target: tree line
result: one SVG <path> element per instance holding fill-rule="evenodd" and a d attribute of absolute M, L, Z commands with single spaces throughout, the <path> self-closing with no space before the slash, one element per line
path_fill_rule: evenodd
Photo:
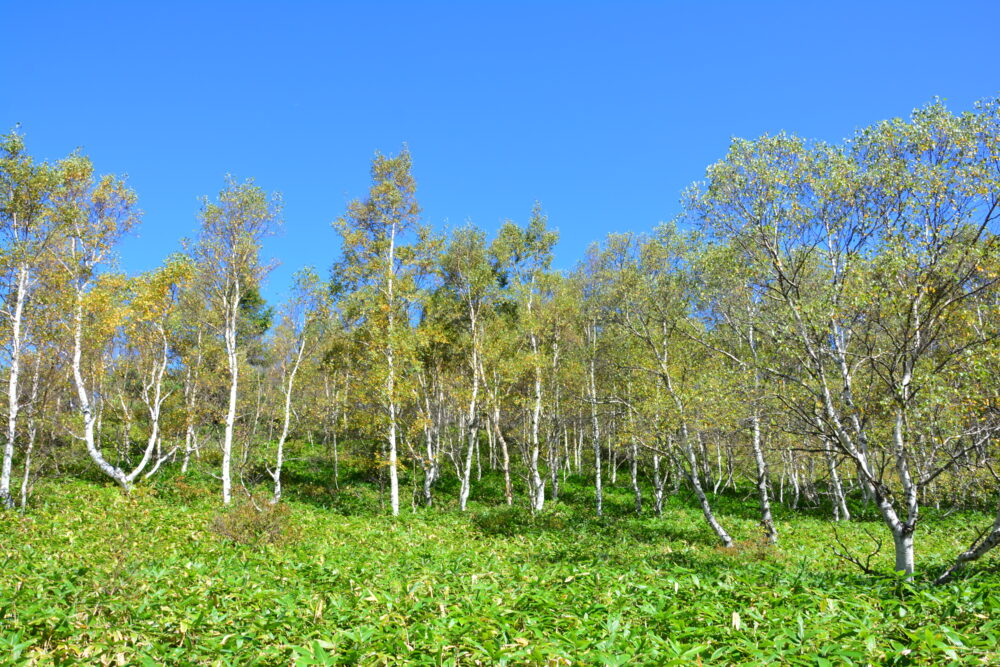
<path fill-rule="evenodd" d="M 218 476 L 223 504 L 267 481 L 271 503 L 281 501 L 283 468 L 292 452 L 329 469 L 331 487 L 338 486 L 341 461 L 363 462 L 382 483 L 390 512 L 433 506 L 441 479 L 454 478 L 462 511 L 485 473 L 503 477 L 501 502 L 537 513 L 556 500 L 568 474 L 591 479 L 593 512 L 602 515 L 602 486 L 622 481 L 632 487 L 635 513 L 662 512 L 665 493 L 692 493 L 722 546 L 734 543 L 712 505 L 720 491 L 752 488 L 765 540 L 780 540 L 771 505 L 828 506 L 832 522 L 851 519 L 850 498 L 875 508 L 894 544 L 896 570 L 912 575 L 921 507 L 998 507 L 997 416 L 1000 176 L 1000 100 L 988 100 L 959 115 L 936 103 L 861 130 L 840 145 L 809 141 L 785 134 L 733 141 L 726 156 L 684 194 L 679 218 L 647 233 L 612 234 L 591 246 L 572 271 L 552 270 L 557 235 L 537 203 L 523 225 L 507 220 L 492 237 L 472 224 L 439 234 L 422 222 L 410 154 L 375 155 L 368 195 L 351 203 L 332 225 L 341 242 L 326 278 L 312 267 L 298 271 L 286 302 L 270 307 L 259 293 L 271 265 L 261 254 L 266 238 L 281 225 L 282 198 L 228 177 L 217 196 L 201 200 L 199 233 L 156 269 L 129 277 L 115 267 L 116 244 L 141 222 L 137 198 L 122 177 L 101 174 L 79 153 L 53 163 L 34 161 L 16 130 L 0 137 L 0 192 L 3 366 L 8 391 L 0 502 L 26 509 L 36 481 L 80 468 L 81 458 L 127 492 L 163 470 L 198 467 Z M 1000 511 L 940 577 L 941 582 L 1000 543 Z"/>

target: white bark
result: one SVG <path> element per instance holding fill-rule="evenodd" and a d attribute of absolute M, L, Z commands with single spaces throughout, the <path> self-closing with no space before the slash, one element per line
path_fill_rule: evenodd
<path fill-rule="evenodd" d="M 282 491 L 281 486 L 281 475 L 284 458 L 284 447 L 289 430 L 291 411 L 291 400 L 295 376 L 300 366 L 307 340 L 304 335 L 299 342 L 294 362 L 287 376 L 284 400 L 284 415 L 282 429 L 277 446 L 275 467 L 272 473 L 272 478 L 274 482 L 274 492 L 272 502 L 274 504 L 280 501 Z"/>
<path fill-rule="evenodd" d="M 537 338 L 532 332 L 530 339 L 533 353 L 535 357 L 534 372 L 534 404 L 531 414 L 530 450 L 528 460 L 528 471 L 531 496 L 530 501 L 532 510 L 536 512 L 543 509 L 545 498 L 545 482 L 540 473 L 539 466 L 540 445 L 539 438 L 539 428 L 542 406 L 542 395 L 540 362 L 537 358 L 538 352 Z"/>
<path fill-rule="evenodd" d="M 198 385 L 198 372 L 200 368 L 202 355 L 202 333 L 200 328 L 197 333 L 194 366 L 189 363 L 185 373 L 184 395 L 186 418 L 184 454 L 181 470 L 182 474 L 187 472 L 189 466 L 191 454 L 198 452 L 197 432 L 195 426 L 195 415 Z"/>
<path fill-rule="evenodd" d="M 829 470 L 831 499 L 833 506 L 835 521 L 849 521 L 851 517 L 850 512 L 847 506 L 844 492 L 837 467 L 837 462 L 836 455 L 831 446 L 828 439 L 824 437 L 823 439 L 825 454 Z"/>
<path fill-rule="evenodd" d="M 759 506 L 761 514 L 761 525 L 765 532 L 766 537 L 769 543 L 776 544 L 778 537 L 774 524 L 770 507 L 768 471 L 761 440 L 760 418 L 756 404 L 753 409 L 752 422 L 752 446 L 757 472 L 757 483 Z"/>
<path fill-rule="evenodd" d="M 465 457 L 464 468 L 460 477 L 460 510 L 465 511 L 471 490 L 471 473 L 473 457 L 479 434 L 478 416 L 478 400 L 480 379 L 478 314 L 475 306 L 470 300 L 469 307 L 471 342 L 471 350 L 470 369 L 472 376 L 472 387 L 466 420 L 466 427 L 467 449 Z"/>
<path fill-rule="evenodd" d="M 396 225 L 394 221 L 391 229 L 388 253 L 387 276 L 388 317 L 387 344 L 385 353 L 387 362 L 386 397 L 388 404 L 389 427 L 388 436 L 388 462 L 390 481 L 390 500 L 392 516 L 399 516 L 399 492 L 397 446 L 397 408 L 395 394 L 396 373 L 394 344 L 395 314 L 394 308 L 395 246 Z"/>
<path fill-rule="evenodd" d="M 23 466 L 23 473 L 20 490 L 20 506 L 22 513 L 25 509 L 31 486 L 30 481 L 32 457 L 37 435 L 37 419 L 39 411 L 38 400 L 38 393 L 41 361 L 40 356 L 36 355 L 33 374 L 30 401 L 30 410 L 28 421 L 27 441 Z"/>
<path fill-rule="evenodd" d="M 233 437 L 237 408 L 239 368 L 239 362 L 237 348 L 236 332 L 241 295 L 239 282 L 235 279 L 231 294 L 227 294 L 224 302 L 225 320 L 224 336 L 228 367 L 230 375 L 230 385 L 228 406 L 222 451 L 222 483 L 223 503 L 227 505 L 231 503 L 232 497 L 232 477 L 231 473 Z"/>
<path fill-rule="evenodd" d="M 130 483 L 134 481 L 147 465 L 160 437 L 159 428 L 162 405 L 167 397 L 162 391 L 162 383 L 168 362 L 169 347 L 166 333 L 162 325 L 158 325 L 158 330 L 161 340 L 161 357 L 153 366 L 149 383 L 143 385 L 142 396 L 143 400 L 147 407 L 150 421 L 150 434 L 141 460 L 132 472 L 127 475 L 127 479 Z"/>
<path fill-rule="evenodd" d="M 74 341 L 71 365 L 74 383 L 79 403 L 79 409 L 83 419 L 84 431 L 83 439 L 89 455 L 101 470 L 121 486 L 126 493 L 130 491 L 131 485 L 124 471 L 105 460 L 95 439 L 95 431 L 96 415 L 88 393 L 82 372 L 83 300 L 83 293 L 81 289 L 77 291 L 74 317 Z"/>
<path fill-rule="evenodd" d="M 11 331 L 11 356 L 8 381 L 8 414 L 7 433 L 0 470 L 0 504 L 7 507 L 13 507 L 14 501 L 11 492 L 11 477 L 17 430 L 17 421 L 20 409 L 18 390 L 22 345 L 23 341 L 21 329 L 24 305 L 27 295 L 29 276 L 28 266 L 20 265 L 17 270 L 14 307 L 10 317 Z"/>
<path fill-rule="evenodd" d="M 694 448 L 691 444 L 687 425 L 682 423 L 681 432 L 681 440 L 682 452 L 688 465 L 682 468 L 686 474 L 698 499 L 706 521 L 726 548 L 730 547 L 734 544 L 732 539 L 716 518 L 701 484 L 698 469 L 698 462 Z"/>
<path fill-rule="evenodd" d="M 1000 544 L 1000 506 L 998 508 L 994 521 L 991 527 L 977 538 L 966 550 L 959 554 L 954 563 L 949 567 L 935 580 L 936 585 L 947 582 L 955 573 L 963 568 L 968 564 L 977 560 Z"/>
<path fill-rule="evenodd" d="M 593 441 L 592 439 L 594 458 L 594 480 L 596 511 L 598 517 L 603 516 L 603 501 L 600 427 L 597 410 L 597 395 L 595 371 L 596 341 L 596 324 L 592 322 L 588 330 L 588 336 L 591 349 L 589 364 L 589 381 L 588 385 Z"/>

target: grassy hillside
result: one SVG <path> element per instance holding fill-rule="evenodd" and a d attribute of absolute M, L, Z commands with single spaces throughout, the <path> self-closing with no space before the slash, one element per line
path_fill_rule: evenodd
<path fill-rule="evenodd" d="M 377 487 L 358 473 L 331 491 L 324 480 L 297 476 L 292 465 L 285 508 L 262 517 L 244 507 L 220 515 L 215 480 L 165 478 L 127 498 L 111 486 L 74 479 L 44 482 L 28 514 L 0 514 L 0 653 L 16 664 L 316 664 L 410 662 L 421 664 L 717 664 L 779 661 L 791 664 L 925 664 L 953 661 L 994 664 L 1000 660 L 1000 576 L 993 556 L 945 587 L 932 587 L 927 580 L 989 518 L 974 514 L 929 515 L 918 530 L 918 568 L 928 576 L 909 583 L 890 575 L 867 576 L 832 554 L 834 534 L 826 509 L 778 513 L 781 545 L 772 549 L 757 542 L 753 499 L 740 496 L 717 497 L 720 517 L 740 542 L 736 550 L 720 550 L 694 504 L 683 495 L 669 499 L 662 518 L 631 516 L 632 498 L 626 488 L 610 489 L 605 520 L 592 517 L 587 480 L 568 479 L 559 503 L 533 519 L 522 506 L 512 510 L 476 501 L 465 515 L 454 510 L 446 487 L 439 507 L 392 519 L 380 512 Z M 840 538 L 862 557 L 873 548 L 866 531 L 885 538 L 873 516 L 839 528 Z M 501 498 L 495 480 L 484 480 L 473 498 Z M 891 541 L 873 563 L 881 573 L 891 571 Z"/>

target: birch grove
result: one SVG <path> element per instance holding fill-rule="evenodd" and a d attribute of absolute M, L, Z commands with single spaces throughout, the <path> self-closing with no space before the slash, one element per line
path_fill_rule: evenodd
<path fill-rule="evenodd" d="M 223 505 L 260 496 L 278 505 L 288 492 L 283 480 L 309 477 L 328 494 L 340 494 L 345 469 L 377 485 L 388 515 L 503 505 L 505 511 L 539 517 L 560 504 L 570 478 L 582 479 L 596 521 L 608 521 L 607 489 L 627 488 L 629 513 L 660 516 L 678 501 L 700 508 L 705 533 L 726 550 L 747 538 L 723 510 L 727 497 L 754 498 L 755 540 L 787 542 L 780 517 L 796 511 L 819 512 L 835 524 L 874 516 L 893 547 L 894 569 L 908 577 L 920 570 L 920 520 L 928 508 L 978 508 L 998 517 L 998 375 L 1000 371 L 1000 104 L 991 99 L 958 116 L 936 102 L 899 119 L 863 128 L 850 140 L 833 146 L 784 134 L 734 142 L 683 197 L 680 217 L 643 233 L 614 233 L 591 246 L 576 266 L 554 260 L 559 233 L 538 203 L 525 221 L 439 232 L 418 205 L 417 164 L 406 148 L 396 155 L 375 154 L 367 194 L 349 202 L 321 242 L 330 244 L 329 270 L 302 270 L 284 303 L 266 304 L 261 292 L 270 268 L 265 239 L 281 225 L 281 196 L 229 177 L 216 198 L 201 200 L 198 234 L 159 267 L 131 276 L 117 269 L 117 245 L 141 220 L 137 197 L 121 177 L 97 175 L 90 160 L 76 153 L 54 164 L 35 163 L 14 131 L 0 143 L 2 328 L 7 409 L 0 480 L 0 503 L 30 513 L 33 483 L 51 471 L 98 475 L 128 493 L 138 485 L 193 475 L 217 477 Z M 943 583 L 1000 544 L 999 517 L 932 574 Z"/>

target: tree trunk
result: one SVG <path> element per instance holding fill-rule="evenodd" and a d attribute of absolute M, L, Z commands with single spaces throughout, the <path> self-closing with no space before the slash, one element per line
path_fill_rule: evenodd
<path fill-rule="evenodd" d="M 661 472 L 661 458 L 658 452 L 653 454 L 653 495 L 654 511 L 657 516 L 662 516 L 662 509 L 664 493 L 665 476 Z"/>
<path fill-rule="evenodd" d="M 635 502 L 635 510 L 637 515 L 641 515 L 642 511 L 642 497 L 641 488 L 639 483 L 638 470 L 638 442 L 633 439 L 630 457 L 630 473 L 631 481 Z"/>
<path fill-rule="evenodd" d="M 163 402 L 165 398 L 162 393 L 162 382 L 168 363 L 169 345 L 164 329 L 160 325 L 159 330 L 161 338 L 161 358 L 151 371 L 150 382 L 143 387 L 142 395 L 150 417 L 150 434 L 142 458 L 137 466 L 126 476 L 129 482 L 134 481 L 145 468 L 149 461 L 154 449 L 160 441 L 159 434 L 160 417 Z M 158 461 L 157 466 L 163 461 Z M 150 389 L 153 393 L 150 397 Z"/>
<path fill-rule="evenodd" d="M 275 469 L 272 474 L 274 485 L 274 492 L 271 504 L 277 504 L 281 498 L 281 475 L 284 458 L 284 445 L 286 441 L 289 429 L 291 410 L 291 399 L 295 376 L 302 360 L 306 339 L 304 335 L 300 340 L 295 360 L 287 378 L 284 401 L 284 415 L 282 429 L 277 446 Z"/>
<path fill-rule="evenodd" d="M 38 391 L 40 375 L 40 355 L 36 353 L 30 399 L 30 410 L 28 418 L 28 429 L 23 471 L 20 492 L 20 506 L 22 513 L 25 509 L 30 488 L 31 461 L 37 434 L 37 420 L 40 409 L 38 402 Z"/>
<path fill-rule="evenodd" d="M 589 382 L 591 413 L 591 421 L 593 440 L 594 464 L 594 481 L 596 510 L 598 518 L 603 515 L 602 463 L 601 458 L 600 428 L 597 410 L 597 401 L 595 377 L 595 361 L 592 353 L 589 366 Z"/>
<path fill-rule="evenodd" d="M 99 469 L 119 484 L 126 493 L 130 492 L 131 486 L 124 472 L 119 468 L 106 461 L 101 452 L 95 440 L 95 432 L 96 416 L 85 383 L 82 373 L 83 301 L 83 291 L 77 291 L 74 320 L 74 345 L 71 366 L 80 409 L 84 424 L 84 433 L 83 437 L 88 453 Z"/>
<path fill-rule="evenodd" d="M 236 321 L 239 303 L 238 287 L 237 292 L 227 314 L 227 322 L 224 336 L 225 340 L 230 381 L 228 408 L 226 419 L 222 455 L 222 486 L 223 502 L 226 506 L 232 502 L 232 482 L 231 471 L 233 438 L 237 409 L 239 366 L 236 345 Z"/>
<path fill-rule="evenodd" d="M 393 516 L 399 516 L 399 488 L 397 460 L 397 407 L 395 399 L 395 363 L 393 338 L 395 326 L 394 301 L 394 281 L 395 271 L 394 258 L 396 223 L 392 223 L 388 252 L 387 273 L 388 317 L 386 355 L 388 369 L 386 384 L 389 418 L 388 449 L 388 463 L 390 479 L 390 500 L 391 512 Z"/>
<path fill-rule="evenodd" d="M 683 452 L 687 460 L 688 468 L 687 473 L 695 493 L 700 503 L 706 521 L 722 542 L 724 547 L 732 547 L 733 540 L 717 520 L 712 510 L 699 478 L 699 468 L 696 454 L 694 448 L 690 443 L 687 427 L 683 424 L 682 428 L 681 441 Z"/>
<path fill-rule="evenodd" d="M 531 495 L 530 501 L 533 512 L 542 511 L 545 501 L 545 482 L 540 473 L 539 464 L 540 448 L 539 429 L 542 407 L 542 395 L 540 362 L 537 357 L 538 353 L 537 337 L 532 333 L 530 337 L 533 352 L 535 356 L 534 381 L 534 404 L 531 414 L 531 433 L 530 450 L 528 459 L 530 491 Z"/>
<path fill-rule="evenodd" d="M 761 525 L 770 544 L 777 544 L 778 536 L 772 517 L 769 495 L 769 483 L 767 467 L 762 445 L 759 413 L 755 405 L 752 417 L 752 447 L 757 470 L 757 486 L 759 505 L 761 516 Z"/>
<path fill-rule="evenodd" d="M 837 468 L 837 462 L 835 452 L 833 451 L 828 439 L 824 437 L 823 442 L 828 466 L 830 481 L 830 490 L 832 498 L 833 512 L 835 521 L 849 521 L 851 517 L 849 510 L 846 504 L 845 496 Z"/>
<path fill-rule="evenodd" d="M 11 352 L 8 382 L 8 413 L 7 434 L 0 471 L 0 504 L 8 508 L 13 507 L 14 501 L 11 491 L 11 479 L 18 418 L 20 408 L 18 390 L 22 344 L 21 328 L 24 304 L 27 294 L 29 275 L 28 268 L 23 265 L 18 267 L 16 284 L 14 309 L 10 319 L 11 329 Z"/>
<path fill-rule="evenodd" d="M 998 508 L 994 522 L 988 532 L 985 532 L 963 552 L 959 554 L 954 563 L 949 567 L 935 580 L 935 584 L 941 584 L 946 582 L 958 571 L 963 568 L 969 563 L 975 561 L 1000 544 L 1000 506 Z"/>
<path fill-rule="evenodd" d="M 510 473 L 510 459 L 508 443 L 500 427 L 500 410 L 497 400 L 494 401 L 492 424 L 497 440 L 500 444 L 501 460 L 501 464 L 504 477 L 504 487 L 505 501 L 508 506 L 513 505 L 513 495 L 511 478 Z"/>

